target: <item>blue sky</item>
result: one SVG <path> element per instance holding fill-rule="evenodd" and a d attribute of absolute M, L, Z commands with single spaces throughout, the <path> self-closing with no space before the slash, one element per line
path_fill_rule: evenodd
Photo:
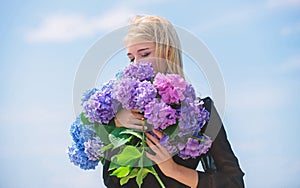
<path fill-rule="evenodd" d="M 300 162 L 299 129 L 300 57 L 300 0 L 225 1 L 202 2 L 198 1 L 176 1 L 167 0 L 143 2 L 133 0 L 125 1 L 64 1 L 55 0 L 50 2 L 12 0 L 1 4 L 0 11 L 0 22 L 1 46 L 0 57 L 0 80 L 1 88 L 0 99 L 1 153 L 0 158 L 1 168 L 0 187 L 14 188 L 91 187 L 103 187 L 101 166 L 95 171 L 84 171 L 70 163 L 66 154 L 66 148 L 71 142 L 69 131 L 70 124 L 75 117 L 72 100 L 74 79 L 81 60 L 91 45 L 100 38 L 117 28 L 125 26 L 130 17 L 136 14 L 151 14 L 164 16 L 176 25 L 184 28 L 202 40 L 214 55 L 222 72 L 226 90 L 226 107 L 223 119 L 229 139 L 245 174 L 246 187 L 299 187 Z M 211 95 L 205 89 L 200 94 Z M 195 80 L 198 75 L 191 75 Z"/>

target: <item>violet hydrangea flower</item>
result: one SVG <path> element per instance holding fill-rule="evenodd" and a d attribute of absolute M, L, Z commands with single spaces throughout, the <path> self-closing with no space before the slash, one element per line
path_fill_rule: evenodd
<path fill-rule="evenodd" d="M 113 98 L 117 100 L 121 103 L 123 108 L 130 109 L 130 102 L 131 102 L 136 89 L 138 84 L 137 80 L 129 79 L 123 79 L 116 83 L 116 84 L 114 88 L 113 97 Z"/>
<path fill-rule="evenodd" d="M 194 135 L 197 136 L 197 135 L 200 131 L 207 121 L 209 121 L 210 115 L 210 114 L 205 108 L 203 104 L 205 103 L 202 101 L 197 101 L 195 102 L 196 104 L 197 109 L 198 107 L 198 112 L 196 116 L 196 118 L 198 122 L 197 129 L 195 129 Z"/>
<path fill-rule="evenodd" d="M 161 101 L 155 98 L 154 100 L 149 103 L 145 106 L 145 110 L 144 117 L 148 119 L 147 120 L 148 123 L 153 125 L 155 130 L 159 128 L 161 129 L 165 129 L 170 125 L 172 125 L 176 123 L 176 110 L 172 108 L 168 105 Z"/>
<path fill-rule="evenodd" d="M 180 129 L 179 130 L 178 136 L 180 137 L 185 136 L 192 136 L 195 131 L 199 126 L 198 126 L 197 115 L 199 112 L 199 110 L 195 104 L 194 101 L 190 102 L 188 100 L 184 100 L 183 102 L 182 100 L 181 107 L 179 113 L 179 122 L 178 124 Z"/>
<path fill-rule="evenodd" d="M 135 64 L 131 64 L 127 67 L 125 69 L 123 73 L 123 78 L 139 79 L 137 80 L 142 81 L 146 80 L 149 81 L 154 77 L 154 70 L 152 64 L 148 62 L 142 62 Z"/>
<path fill-rule="evenodd" d="M 131 109 L 135 109 L 141 111 L 139 112 L 144 112 L 145 108 L 146 105 L 150 102 L 156 97 L 157 91 L 155 87 L 148 81 L 142 81 L 144 82 L 139 82 L 134 94 L 133 102 L 131 108 Z"/>
<path fill-rule="evenodd" d="M 104 143 L 101 141 L 99 137 L 94 137 L 96 138 L 91 139 L 86 142 L 84 142 L 84 147 L 85 147 L 84 151 L 86 154 L 89 160 L 96 161 L 100 159 L 100 158 L 104 156 L 104 152 L 100 150 L 100 149 L 104 147 Z"/>
<path fill-rule="evenodd" d="M 148 81 L 144 80 L 145 81 L 141 82 L 135 79 L 123 78 L 122 80 L 115 85 L 114 94 L 113 92 L 113 97 L 121 103 L 123 108 L 129 109 L 132 110 L 138 110 L 142 113 L 145 109 L 145 106 L 156 97 L 157 92 L 153 85 Z"/>
<path fill-rule="evenodd" d="M 182 159 L 187 159 L 191 157 L 191 158 L 195 158 L 200 155 L 200 148 L 199 146 L 200 144 L 198 140 L 193 138 L 188 138 L 187 142 L 184 147 L 184 148 L 180 150 L 179 155 Z M 181 145 L 180 148 L 182 147 Z"/>
<path fill-rule="evenodd" d="M 208 152 L 209 148 L 211 148 L 212 142 L 211 138 L 208 136 L 204 134 L 201 136 L 199 136 L 199 137 L 201 141 L 199 147 L 200 147 L 199 151 L 200 149 L 200 154 L 204 154 Z"/>
<path fill-rule="evenodd" d="M 180 77 L 180 75 L 174 74 L 169 74 L 165 75 L 161 73 L 157 73 L 157 74 L 154 79 L 153 85 L 157 88 L 159 95 L 160 93 L 161 98 L 165 103 L 170 104 L 177 104 L 185 98 L 184 93 L 186 87 L 186 83 L 183 78 Z"/>
<path fill-rule="evenodd" d="M 114 117 L 116 112 L 117 112 L 118 106 L 118 105 L 117 101 L 112 98 L 113 83 L 115 82 L 111 81 L 110 81 L 101 88 L 101 90 L 97 91 L 92 95 L 91 95 L 90 99 L 83 104 L 83 110 L 85 114 L 85 117 L 88 118 L 89 122 L 94 123 L 96 122 L 102 124 L 108 124 L 110 120 Z"/>
<path fill-rule="evenodd" d="M 204 134 L 202 136 L 198 136 L 198 139 L 189 137 L 187 141 L 185 144 L 181 143 L 178 143 L 179 154 L 177 155 L 183 159 L 195 158 L 203 154 L 207 153 L 212 143 L 211 138 Z"/>
<path fill-rule="evenodd" d="M 174 155 L 178 150 L 176 146 L 176 145 L 171 142 L 170 141 L 170 137 L 168 135 L 164 135 L 159 141 L 162 146 L 164 146 L 164 148 L 166 148 L 171 155 Z"/>

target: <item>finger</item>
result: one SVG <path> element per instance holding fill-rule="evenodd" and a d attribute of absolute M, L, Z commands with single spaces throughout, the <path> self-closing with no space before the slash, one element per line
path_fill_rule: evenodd
<path fill-rule="evenodd" d="M 149 147 L 155 154 L 160 153 L 159 148 L 158 149 L 157 144 L 156 146 L 153 142 L 146 138 L 146 142 Z"/>
<path fill-rule="evenodd" d="M 140 111 L 131 111 L 132 114 L 131 115 L 137 119 L 141 119 L 140 120 L 144 119 L 144 115 L 140 113 L 138 112 Z"/>
<path fill-rule="evenodd" d="M 154 143 L 155 145 L 159 145 L 160 144 L 158 139 L 151 135 L 152 134 L 146 133 L 146 137 Z"/>
<path fill-rule="evenodd" d="M 146 152 L 146 155 L 148 158 L 156 163 L 157 163 L 157 159 L 156 159 L 155 155 L 149 154 L 151 153 Z"/>
<path fill-rule="evenodd" d="M 153 129 L 152 133 L 153 132 L 160 140 L 163 136 L 163 133 L 160 131 Z"/>
<path fill-rule="evenodd" d="M 139 125 L 132 124 L 128 124 L 125 126 L 124 127 L 132 129 L 134 129 L 142 131 L 146 129 L 147 129 L 147 127 Z"/>
<path fill-rule="evenodd" d="M 143 125 L 143 121 L 135 118 L 130 118 L 128 122 L 128 123 L 137 125 L 141 125 L 139 126 Z"/>

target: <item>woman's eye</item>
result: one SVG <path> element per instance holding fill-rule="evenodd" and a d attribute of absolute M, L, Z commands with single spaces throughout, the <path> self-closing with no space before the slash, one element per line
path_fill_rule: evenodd
<path fill-rule="evenodd" d="M 151 53 L 152 52 L 148 52 L 143 54 L 142 53 L 141 57 L 146 57 L 150 55 Z"/>

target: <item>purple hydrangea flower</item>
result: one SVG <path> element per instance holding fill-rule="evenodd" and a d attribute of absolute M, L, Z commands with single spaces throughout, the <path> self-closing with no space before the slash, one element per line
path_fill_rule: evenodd
<path fill-rule="evenodd" d="M 153 85 L 157 88 L 159 95 L 160 93 L 161 98 L 165 103 L 170 104 L 177 104 L 185 98 L 184 94 L 186 87 L 186 83 L 184 79 L 179 76 L 181 75 L 173 74 L 169 74 L 165 75 L 160 73 L 157 73 L 156 77 L 154 79 Z"/>
<path fill-rule="evenodd" d="M 142 113 L 145 109 L 145 105 L 146 105 L 156 97 L 157 92 L 155 88 L 150 82 L 145 80 L 143 82 L 137 81 L 139 80 L 124 78 L 126 79 L 122 79 L 118 84 L 117 83 L 114 92 L 113 97 L 121 103 L 123 107 L 124 108 L 132 110 L 138 110 Z"/>
<path fill-rule="evenodd" d="M 85 117 L 88 118 L 89 122 L 94 123 L 96 122 L 102 124 L 108 124 L 110 120 L 114 117 L 116 112 L 117 112 L 118 106 L 118 105 L 117 101 L 112 98 L 113 83 L 115 82 L 110 81 L 102 87 L 100 91 L 96 91 L 93 95 L 91 95 L 90 99 L 83 104 L 83 110 L 85 114 Z"/>
<path fill-rule="evenodd" d="M 140 111 L 141 113 L 144 112 L 145 108 L 146 105 L 150 102 L 156 97 L 157 91 L 155 87 L 148 81 L 142 81 L 144 82 L 139 82 L 134 94 L 133 102 L 131 108 L 131 109 L 135 109 Z"/>
<path fill-rule="evenodd" d="M 194 138 L 188 138 L 186 144 L 180 143 L 178 143 L 178 149 L 180 150 L 178 156 L 182 158 L 182 159 L 195 158 L 203 154 L 207 153 L 207 152 L 211 146 L 212 142 L 210 138 L 206 135 L 202 134 L 204 135 L 198 137 L 198 139 Z"/>
<path fill-rule="evenodd" d="M 100 149 L 104 147 L 104 145 L 102 141 L 101 141 L 99 137 L 94 137 L 96 138 L 91 139 L 86 142 L 84 142 L 84 147 L 85 147 L 84 151 L 86 154 L 89 160 L 96 161 L 100 159 L 100 158 L 104 156 L 104 152 L 100 150 Z"/>
<path fill-rule="evenodd" d="M 121 103 L 123 108 L 130 109 L 131 109 L 131 106 L 132 100 L 134 97 L 135 91 L 138 86 L 138 81 L 133 79 L 125 78 L 123 78 L 123 79 L 116 83 L 115 88 L 114 86 L 113 98 L 117 100 Z"/>
<path fill-rule="evenodd" d="M 176 146 L 170 142 L 170 137 L 168 135 L 164 135 L 159 141 L 161 145 L 165 147 L 171 155 L 174 155 L 178 150 Z"/>
<path fill-rule="evenodd" d="M 210 114 L 205 108 L 203 105 L 205 103 L 202 101 L 196 101 L 195 104 L 198 109 L 196 118 L 198 122 L 197 128 L 194 133 L 194 135 L 197 135 L 200 131 L 207 121 L 209 121 L 210 115 Z"/>
<path fill-rule="evenodd" d="M 178 155 L 183 159 L 187 159 L 191 157 L 192 158 L 197 158 L 195 157 L 200 156 L 200 146 L 199 146 L 200 144 L 198 140 L 193 138 L 188 138 L 187 143 L 186 143 L 184 148 L 182 150 L 182 144 L 180 144 L 180 149 L 181 149 Z"/>
<path fill-rule="evenodd" d="M 157 101 L 159 100 L 155 98 L 154 100 L 149 103 L 145 106 L 145 110 L 144 117 L 148 119 L 147 120 L 148 123 L 153 125 L 155 130 L 156 129 L 160 128 L 161 129 L 165 129 L 170 125 L 172 125 L 176 123 L 176 118 L 177 118 L 176 114 L 176 110 L 172 108 L 168 105 L 161 101 Z"/>
<path fill-rule="evenodd" d="M 123 73 L 123 78 L 139 79 L 137 80 L 142 81 L 146 80 L 149 81 L 154 77 L 154 70 L 152 64 L 148 62 L 142 62 L 135 64 L 131 64 L 127 67 L 125 69 Z"/>
<path fill-rule="evenodd" d="M 197 118 L 199 111 L 199 110 L 195 104 L 195 102 L 193 101 L 185 100 L 181 102 L 181 107 L 179 113 L 179 124 L 178 124 L 180 129 L 179 130 L 178 136 L 181 137 L 186 136 L 184 137 L 190 136 L 194 135 L 193 134 L 199 126 Z"/>
<path fill-rule="evenodd" d="M 196 100 L 196 96 L 195 91 L 191 84 L 186 84 L 186 88 L 184 92 L 185 99 L 187 99 L 191 101 L 195 101 Z"/>
<path fill-rule="evenodd" d="M 203 154 L 207 153 L 209 149 L 210 147 L 211 149 L 212 142 L 211 138 L 208 136 L 204 134 L 203 135 L 199 137 L 201 141 L 199 147 L 200 147 L 199 149 L 200 155 Z"/>

